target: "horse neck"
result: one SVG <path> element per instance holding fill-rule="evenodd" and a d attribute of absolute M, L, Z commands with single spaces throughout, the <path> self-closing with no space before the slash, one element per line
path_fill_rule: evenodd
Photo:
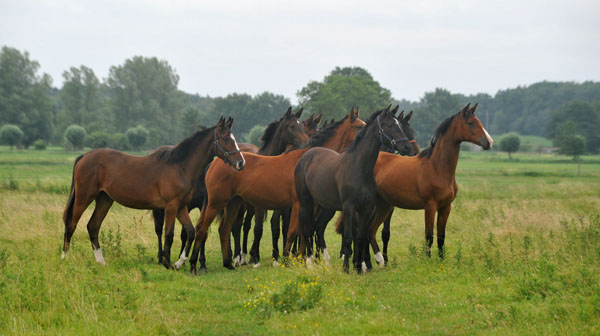
<path fill-rule="evenodd" d="M 204 137 L 188 157 L 182 160 L 181 164 L 184 169 L 186 173 L 186 177 L 188 177 L 193 181 L 197 181 L 200 177 L 206 168 L 206 167 L 212 160 L 215 155 L 215 148 L 213 136 L 210 134 Z"/>
<path fill-rule="evenodd" d="M 278 129 L 271 139 L 266 145 L 263 149 L 259 150 L 258 154 L 268 156 L 273 156 L 278 155 L 282 153 L 286 150 L 286 144 L 280 139 L 282 138 L 280 130 Z"/>
<path fill-rule="evenodd" d="M 360 167 L 359 172 L 365 176 L 374 176 L 373 170 L 376 163 L 381 145 L 380 139 L 378 135 L 377 128 L 372 124 L 366 131 L 363 137 L 351 151 L 345 152 L 346 157 L 348 157 L 351 162 L 355 163 L 357 167 Z"/>
<path fill-rule="evenodd" d="M 350 127 L 344 131 L 340 131 L 339 128 L 336 130 L 334 135 L 325 142 L 322 146 L 323 147 L 333 150 L 339 153 L 341 153 L 351 142 L 344 141 L 348 132 L 352 129 Z"/>
<path fill-rule="evenodd" d="M 446 134 L 439 139 L 435 147 L 431 156 L 430 161 L 435 171 L 449 178 L 454 178 L 455 174 L 460 151 L 460 141 L 450 136 L 453 131 L 449 129 Z"/>

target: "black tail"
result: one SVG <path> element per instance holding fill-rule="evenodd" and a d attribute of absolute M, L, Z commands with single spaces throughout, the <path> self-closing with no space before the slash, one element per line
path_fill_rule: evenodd
<path fill-rule="evenodd" d="M 71 186 L 69 197 L 67 205 L 63 214 L 64 224 L 65 222 L 65 229 L 69 225 L 67 224 L 71 222 L 75 197 L 74 175 L 76 163 L 77 164 L 83 156 L 83 154 L 76 158 L 76 159 L 73 166 L 73 170 Z"/>

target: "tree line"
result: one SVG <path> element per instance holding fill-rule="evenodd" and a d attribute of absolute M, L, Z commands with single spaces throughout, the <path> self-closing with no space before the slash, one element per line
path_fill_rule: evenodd
<path fill-rule="evenodd" d="M 233 93 L 223 97 L 212 97 L 186 93 L 178 88 L 179 76 L 174 68 L 166 61 L 151 57 L 133 56 L 120 65 L 111 66 L 107 79 L 100 80 L 93 70 L 83 65 L 65 70 L 62 75 L 63 83 L 61 88 L 53 87 L 51 76 L 40 72 L 40 64 L 31 58 L 28 52 L 4 46 L 0 53 L 0 136 L 5 144 L 27 147 L 49 144 L 66 144 L 70 146 L 109 147 L 120 149 L 152 148 L 166 144 L 173 144 L 191 133 L 200 125 L 213 125 L 220 115 L 230 115 L 235 119 L 234 131 L 242 140 L 256 142 L 259 134 L 267 123 L 280 117 L 291 103 L 288 98 L 274 93 L 266 92 L 253 96 L 243 93 Z M 324 120 L 343 117 L 354 106 L 359 106 L 364 116 L 395 102 L 404 110 L 415 110 L 412 123 L 420 145 L 425 147 L 439 123 L 469 102 L 480 104 L 479 117 L 492 134 L 516 133 L 559 139 L 567 132 L 583 137 L 586 152 L 597 153 L 600 149 L 600 137 L 596 130 L 600 129 L 600 83 L 545 82 L 499 91 L 493 96 L 488 94 L 462 95 L 440 88 L 427 92 L 417 101 L 398 100 L 393 98 L 390 90 L 382 87 L 367 70 L 359 67 L 336 67 L 320 81 L 311 81 L 297 91 L 298 103 L 311 113 L 322 113 Z"/>

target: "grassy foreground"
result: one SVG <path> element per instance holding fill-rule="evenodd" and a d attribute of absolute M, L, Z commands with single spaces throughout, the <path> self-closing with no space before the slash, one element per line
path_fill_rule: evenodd
<path fill-rule="evenodd" d="M 460 191 L 449 219 L 446 238 L 447 256 L 445 260 L 423 257 L 424 228 L 422 211 L 396 210 L 393 218 L 389 265 L 362 276 L 344 274 L 339 260 L 307 270 L 299 261 L 293 260 L 290 266 L 273 268 L 269 261 L 271 247 L 270 226 L 266 225 L 261 247 L 262 266 L 257 269 L 245 266 L 230 272 L 222 267 L 216 227 L 214 222 L 207 246 L 208 273 L 194 278 L 186 271 L 169 271 L 156 264 L 156 240 L 149 212 L 113 206 L 102 227 L 101 242 L 108 265 L 104 267 L 95 264 L 85 226 L 93 208 L 85 213 L 73 239 L 68 260 L 59 259 L 64 229 L 61 216 L 66 202 L 73 160 L 78 155 L 60 150 L 10 152 L 4 146 L 0 150 L 0 334 L 202 334 L 234 335 L 245 334 L 508 334 L 600 334 L 600 157 L 584 157 L 581 177 L 576 177 L 576 165 L 565 157 L 517 154 L 511 162 L 501 153 L 462 153 L 457 174 Z M 331 226 L 327 231 L 327 241 L 332 257 L 339 251 L 340 239 Z M 193 220 L 200 215 L 194 210 Z"/>

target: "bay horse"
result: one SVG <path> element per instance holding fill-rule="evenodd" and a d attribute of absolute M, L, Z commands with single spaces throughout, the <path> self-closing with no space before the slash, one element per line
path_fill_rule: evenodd
<path fill-rule="evenodd" d="M 330 259 L 327 249 L 325 239 L 325 230 L 329 222 L 334 216 L 336 211 L 334 210 L 319 208 L 317 213 L 315 243 L 316 241 L 316 251 L 315 256 L 318 258 L 322 257 L 328 263 Z M 414 131 L 410 125 L 409 121 L 412 119 L 413 111 L 409 112 L 405 117 L 404 111 L 401 111 L 396 118 L 397 118 L 402 130 L 408 139 L 411 149 L 407 156 L 413 156 L 419 153 L 420 149 L 415 138 Z M 387 228 L 388 241 L 389 239 L 389 229 L 392 213 L 390 213 L 384 222 L 384 232 Z M 382 146 L 379 150 L 389 153 L 394 153 L 393 148 L 386 146 Z M 392 111 L 394 114 L 400 108 L 397 105 Z M 342 221 L 342 216 L 339 216 L 338 221 Z M 340 254 L 343 260 L 343 251 L 341 251 Z M 340 225 L 336 224 L 336 228 Z M 293 247 L 291 251 L 295 251 Z M 378 262 L 380 261 L 376 258 Z"/>
<path fill-rule="evenodd" d="M 388 108 L 372 114 L 363 130 L 359 133 L 354 141 L 344 152 L 340 154 L 325 148 L 314 148 L 306 152 L 299 161 L 294 171 L 294 180 L 299 206 L 299 223 L 304 242 L 308 242 L 315 232 L 314 218 L 316 205 L 329 209 L 342 210 L 344 219 L 352 225 L 346 225 L 343 237 L 343 243 L 345 250 L 344 271 L 349 272 L 349 257 L 352 253 L 352 244 L 353 240 L 358 260 L 362 260 L 365 246 L 368 252 L 368 225 L 373 214 L 374 200 L 377 194 L 377 190 L 373 170 L 382 145 L 394 148 L 402 154 L 409 154 L 411 147 L 397 120 Z M 312 249 L 311 244 L 306 244 L 307 250 L 307 263 L 311 263 Z M 361 268 L 355 265 L 357 271 L 361 274 Z M 353 220 L 356 214 L 357 221 Z M 288 245 L 290 241 L 288 236 Z"/>
<path fill-rule="evenodd" d="M 444 257 L 445 228 L 451 209 L 451 205 L 458 192 L 455 176 L 461 142 L 466 141 L 480 146 L 485 150 L 489 150 L 493 145 L 493 140 L 475 114 L 477 103 L 471 108 L 469 103 L 457 113 L 443 121 L 436 130 L 428 148 L 415 157 L 403 157 L 382 153 L 377 162 L 374 170 L 379 196 L 376 201 L 376 210 L 375 215 L 370 225 L 372 247 L 375 253 L 381 255 L 375 237 L 377 230 L 384 218 L 396 207 L 415 210 L 425 209 L 425 222 L 426 254 L 430 257 L 433 240 L 433 232 L 435 216 L 437 211 L 437 236 L 438 254 L 440 258 Z M 387 250 L 387 242 L 384 241 L 384 249 Z"/>
<path fill-rule="evenodd" d="M 195 133 L 183 140 L 170 151 L 157 153 L 142 157 L 138 157 L 110 149 L 96 149 L 82 155 L 75 159 L 70 194 L 63 216 L 65 226 L 64 243 L 62 253 L 62 259 L 66 256 L 69 249 L 71 239 L 80 218 L 91 202 L 95 200 L 95 209 L 88 223 L 87 227 L 95 258 L 98 263 L 105 264 L 98 239 L 98 235 L 102 222 L 114 201 L 131 208 L 140 209 L 149 209 L 164 208 L 166 233 L 163 264 L 170 269 L 170 251 L 175 217 L 181 222 L 188 234 L 185 250 L 181 255 L 178 263 L 186 260 L 191 246 L 194 228 L 189 217 L 186 205 L 195 182 L 215 155 L 228 165 L 232 166 L 237 171 L 241 171 L 245 165 L 245 160 L 238 148 L 235 138 L 231 132 L 232 118 L 226 120 L 221 117 L 216 126 Z"/>
<path fill-rule="evenodd" d="M 224 268 L 233 269 L 231 252 L 229 250 L 229 236 L 233 222 L 240 207 L 244 201 L 260 209 L 283 209 L 291 206 L 295 193 L 293 179 L 293 171 L 296 164 L 302 155 L 311 148 L 296 149 L 277 156 L 265 156 L 250 154 L 246 154 L 247 166 L 243 171 L 234 171 L 217 161 L 212 164 L 208 170 L 205 178 L 207 195 L 201 212 L 201 216 L 196 226 L 196 234 L 193 251 L 190 261 L 191 272 L 196 274 L 196 265 L 199 254 L 201 253 L 200 266 L 201 271 L 206 270 L 205 245 L 208 228 L 220 210 L 225 209 L 219 228 L 220 241 Z M 353 109 L 348 116 L 318 134 L 311 139 L 308 146 L 325 146 L 333 150 L 341 151 L 352 142 L 359 129 L 365 125 L 363 121 L 358 118 L 358 109 Z M 261 225 L 259 216 L 256 225 Z"/>
<path fill-rule="evenodd" d="M 299 119 L 303 112 L 303 108 L 299 109 L 296 113 L 292 113 L 291 105 L 283 117 L 270 123 L 266 128 L 261 138 L 262 143 L 260 149 L 251 144 L 243 143 L 237 143 L 242 152 L 247 152 L 254 153 L 258 152 L 279 154 L 290 146 L 295 147 L 303 146 L 308 140 L 308 136 L 305 134 L 304 127 L 300 124 Z M 201 209 L 204 199 L 204 171 L 201 176 L 197 180 L 190 200 L 187 205 L 188 212 L 190 212 L 195 208 Z M 157 236 L 158 244 L 158 262 L 161 263 L 163 253 L 162 246 L 162 237 L 164 218 L 164 209 L 154 209 L 152 212 L 155 225 L 155 232 Z M 181 237 L 182 244 L 180 254 L 182 253 L 188 236 L 186 230 L 181 230 Z M 175 147 L 171 146 L 161 146 L 154 151 L 154 153 L 170 151 Z M 179 268 L 180 264 L 174 265 Z"/>

